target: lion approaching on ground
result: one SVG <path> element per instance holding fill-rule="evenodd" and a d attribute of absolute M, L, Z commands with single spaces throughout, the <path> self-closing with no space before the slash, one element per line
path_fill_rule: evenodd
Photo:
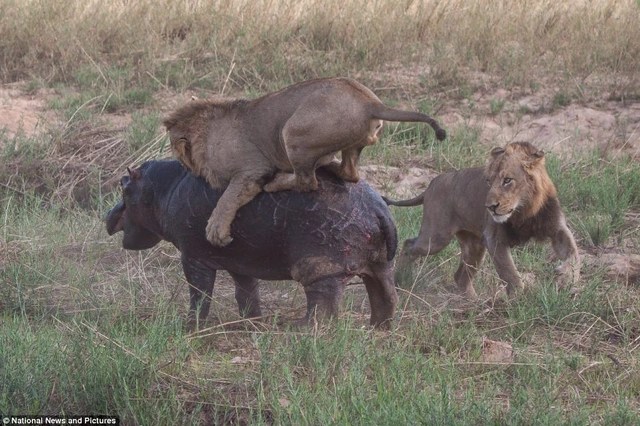
<path fill-rule="evenodd" d="M 206 230 L 208 240 L 215 245 L 224 246 L 231 242 L 230 227 L 237 210 L 256 196 L 263 188 L 270 192 L 285 190 L 308 191 L 317 189 L 315 169 L 320 166 L 326 166 L 335 174 L 346 181 L 357 182 L 359 178 L 357 168 L 360 153 L 363 148 L 376 142 L 383 126 L 383 120 L 425 122 L 434 129 L 439 140 L 443 140 L 447 134 L 432 118 L 422 113 L 398 110 L 386 107 L 372 91 L 356 81 L 346 78 L 328 78 L 303 82 L 253 100 L 191 101 L 163 121 L 169 133 L 173 154 L 191 171 L 204 178 L 215 188 L 227 187 L 210 217 Z M 342 153 L 341 164 L 332 159 L 338 151 Z"/>
<path fill-rule="evenodd" d="M 499 277 L 506 282 L 508 295 L 512 295 L 524 287 L 515 267 L 510 251 L 511 247 L 522 244 L 533 238 L 539 240 L 550 240 L 557 259 L 563 262 L 555 269 L 563 282 L 579 280 L 580 260 L 574 237 L 568 228 L 558 200 L 555 187 L 546 171 L 544 153 L 525 141 L 492 149 L 486 168 L 473 168 L 442 174 L 435 178 L 423 194 L 411 200 L 399 201 L 384 200 L 389 204 L 399 206 L 416 206 L 423 202 L 423 219 L 418 237 L 406 241 L 397 265 L 399 276 L 415 258 L 437 253 L 447 246 L 455 235 L 462 249 L 460 263 L 454 277 L 459 290 L 470 299 L 477 298 L 472 281 L 487 250 L 492 259 Z"/>

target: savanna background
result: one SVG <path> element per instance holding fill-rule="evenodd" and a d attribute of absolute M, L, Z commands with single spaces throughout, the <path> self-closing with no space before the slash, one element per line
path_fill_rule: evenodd
<path fill-rule="evenodd" d="M 127 424 L 640 424 L 640 3 L 636 0 L 551 1 L 413 0 L 90 1 L 0 0 L 0 414 L 112 414 Z M 310 330 L 288 330 L 286 323 L 304 314 L 302 287 L 295 283 L 263 283 L 263 318 L 261 322 L 240 321 L 226 274 L 216 284 L 210 327 L 195 334 L 184 331 L 188 291 L 176 250 L 166 242 L 144 252 L 126 252 L 120 248 L 120 236 L 108 237 L 101 219 L 119 197 L 117 182 L 128 166 L 169 155 L 161 117 L 191 98 L 217 95 L 254 97 L 310 77 L 350 75 L 373 89 L 386 104 L 432 113 L 450 133 L 446 142 L 434 141 L 431 129 L 419 124 L 389 124 L 379 144 L 364 151 L 362 160 L 365 177 L 383 194 L 401 197 L 417 194 L 439 172 L 483 164 L 490 147 L 525 139 L 547 151 L 547 165 L 584 258 L 582 282 L 570 290 L 557 290 L 547 246 L 533 244 L 514 251 L 515 263 L 527 281 L 528 291 L 513 302 L 505 302 L 492 264 L 486 260 L 475 284 L 481 301 L 466 303 L 450 290 L 459 248 L 454 244 L 439 255 L 417 264 L 413 278 L 399 289 L 399 309 L 391 332 L 370 330 L 366 294 L 356 279 L 348 287 L 339 320 Z M 401 241 L 418 233 L 421 208 L 393 209 Z"/>

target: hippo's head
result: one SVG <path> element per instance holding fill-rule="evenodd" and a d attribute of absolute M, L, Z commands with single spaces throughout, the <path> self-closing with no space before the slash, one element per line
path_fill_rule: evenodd
<path fill-rule="evenodd" d="M 125 231 L 122 243 L 123 248 L 133 250 L 141 250 L 151 248 L 161 241 L 162 237 L 152 230 L 160 230 L 155 217 L 153 207 L 154 196 L 152 188 L 146 182 L 144 177 L 145 165 L 137 169 L 128 170 L 128 174 L 122 177 L 120 183 L 122 194 L 122 200 L 108 212 L 105 220 L 108 234 L 112 235 L 120 231 Z"/>

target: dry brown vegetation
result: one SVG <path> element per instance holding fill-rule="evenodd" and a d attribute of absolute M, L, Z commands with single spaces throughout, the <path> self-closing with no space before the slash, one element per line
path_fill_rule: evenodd
<path fill-rule="evenodd" d="M 4 0 L 0 6 L 0 76 L 4 82 L 34 77 L 48 81 L 73 81 L 79 68 L 87 66 L 99 71 L 105 83 L 112 78 L 102 69 L 115 66 L 132 68 L 132 79 L 146 79 L 150 74 L 164 84 L 171 72 L 203 71 L 189 83 L 204 79 L 219 82 L 227 77 L 238 86 L 254 88 L 326 74 L 355 74 L 393 64 L 419 64 L 421 74 L 431 87 L 446 85 L 455 86 L 466 80 L 468 71 L 481 71 L 500 77 L 505 85 L 526 85 L 543 76 L 556 75 L 577 85 L 589 80 L 600 85 L 613 85 L 622 97 L 632 92 L 636 97 L 640 65 L 640 6 L 636 0 L 554 1 L 410 0 L 353 1 L 327 0 L 273 0 L 201 1 L 143 0 L 135 2 Z"/>

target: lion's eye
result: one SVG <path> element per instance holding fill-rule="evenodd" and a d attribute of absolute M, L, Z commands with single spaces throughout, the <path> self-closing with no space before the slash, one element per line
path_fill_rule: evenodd
<path fill-rule="evenodd" d="M 505 186 L 511 183 L 514 180 L 511 178 L 504 178 L 503 181 L 503 186 Z"/>

